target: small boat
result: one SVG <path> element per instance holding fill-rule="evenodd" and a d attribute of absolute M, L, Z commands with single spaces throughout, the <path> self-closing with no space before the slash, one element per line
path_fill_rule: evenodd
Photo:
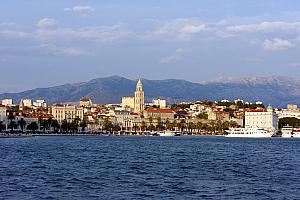
<path fill-rule="evenodd" d="M 176 132 L 172 131 L 161 131 L 163 132 L 158 132 L 158 135 L 161 136 L 166 136 L 170 137 L 171 136 L 175 136 L 176 134 Z"/>

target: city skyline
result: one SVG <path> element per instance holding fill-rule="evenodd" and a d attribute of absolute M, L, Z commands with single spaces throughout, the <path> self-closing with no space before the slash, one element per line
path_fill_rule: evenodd
<path fill-rule="evenodd" d="M 89 80 L 95 78 L 118 75 L 133 79 L 141 77 L 148 79 L 161 79 L 174 78 L 197 82 L 215 79 L 222 76 L 231 77 L 282 75 L 296 77 L 300 75 L 299 69 L 300 61 L 298 57 L 299 47 L 300 21 L 299 2 L 294 0 L 287 1 L 240 1 L 196 1 L 192 0 L 188 2 L 174 1 L 136 1 L 126 2 L 118 0 L 112 1 L 72 0 L 65 2 L 42 1 L 31 0 L 22 2 L 14 0 L 4 2 L 0 10 L 0 63 L 1 73 L 14 76 L 3 76 L 0 81 L 0 93 L 11 91 L 15 92 L 40 87 L 46 87 Z"/>

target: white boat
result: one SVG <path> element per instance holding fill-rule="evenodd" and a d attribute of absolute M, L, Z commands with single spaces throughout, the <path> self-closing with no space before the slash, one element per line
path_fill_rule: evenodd
<path fill-rule="evenodd" d="M 161 131 L 163 132 L 158 132 L 158 135 L 161 136 L 175 136 L 176 132 L 172 131 Z"/>
<path fill-rule="evenodd" d="M 229 134 L 225 136 L 228 137 L 239 137 L 256 138 L 269 138 L 273 136 L 276 132 L 276 130 L 270 130 L 262 128 L 230 128 L 232 129 L 225 131 Z"/>
<path fill-rule="evenodd" d="M 281 137 L 287 138 L 291 138 L 292 136 L 293 127 L 291 126 L 284 126 L 281 130 Z"/>

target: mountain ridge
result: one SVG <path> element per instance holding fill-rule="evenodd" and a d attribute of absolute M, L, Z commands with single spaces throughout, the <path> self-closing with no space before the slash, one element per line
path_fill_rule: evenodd
<path fill-rule="evenodd" d="M 284 106 L 289 103 L 299 104 L 300 100 L 300 79 L 280 76 L 273 76 L 269 77 L 255 77 L 233 78 L 226 78 L 203 82 L 196 83 L 180 79 L 172 79 L 156 80 L 142 79 L 145 92 L 146 101 L 151 101 L 152 98 L 162 98 L 167 99 L 169 103 L 184 101 L 194 101 L 204 99 L 212 100 L 212 101 L 224 99 L 233 100 L 239 98 L 249 101 L 262 101 L 265 103 L 270 103 L 276 106 Z M 133 96 L 135 88 L 136 81 L 119 76 L 114 75 L 109 77 L 97 78 L 85 82 L 69 83 L 61 85 L 49 87 L 38 88 L 15 93 L 6 93 L 0 94 L 0 99 L 8 98 L 12 98 L 15 102 L 19 102 L 23 98 L 28 98 L 32 99 L 43 98 L 49 103 L 73 102 L 77 102 L 83 97 L 90 97 L 96 103 L 120 103 L 122 96 Z"/>

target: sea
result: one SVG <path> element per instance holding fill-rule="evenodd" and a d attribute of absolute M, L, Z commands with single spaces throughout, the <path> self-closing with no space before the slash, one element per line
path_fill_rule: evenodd
<path fill-rule="evenodd" d="M 245 200 L 268 199 L 288 200 L 293 199 L 300 199 L 300 139 L 271 138 L 265 139 L 213 137 L 154 137 L 76 136 L 38 136 L 25 138 L 0 138 L 0 199 L 24 200 L 29 199 L 66 199 L 70 200 L 83 199 L 177 199 L 241 199 Z"/>

